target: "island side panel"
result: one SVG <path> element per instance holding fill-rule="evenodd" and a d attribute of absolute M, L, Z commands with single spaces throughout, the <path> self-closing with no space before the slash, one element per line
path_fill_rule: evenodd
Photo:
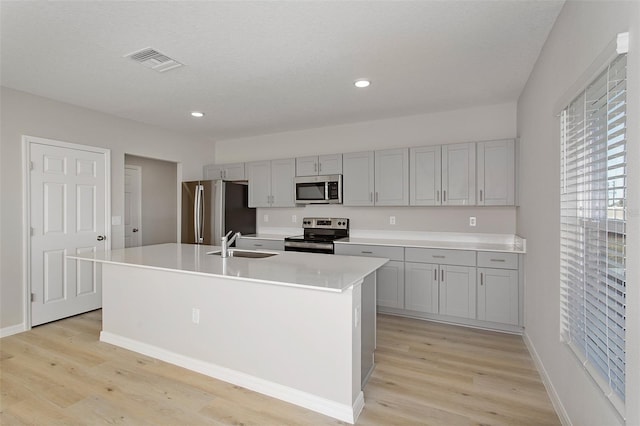
<path fill-rule="evenodd" d="M 186 357 L 197 363 L 204 363 L 238 372 L 297 390 L 351 407 L 356 399 L 362 399 L 360 384 L 360 325 L 355 326 L 355 304 L 360 304 L 360 285 L 341 292 L 322 291 L 244 281 L 214 276 L 210 277 L 122 265 L 104 264 L 103 269 L 103 333 L 116 336 Z M 198 323 L 194 323 L 194 309 L 197 309 Z"/>
<path fill-rule="evenodd" d="M 364 388 L 374 368 L 374 355 L 376 340 L 376 273 L 369 274 L 363 281 L 362 288 L 362 316 L 361 339 L 361 387 Z"/>

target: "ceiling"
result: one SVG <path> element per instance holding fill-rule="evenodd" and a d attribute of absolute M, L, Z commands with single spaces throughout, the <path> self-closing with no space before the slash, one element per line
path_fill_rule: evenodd
<path fill-rule="evenodd" d="M 516 101 L 524 86 L 552 26 L 564 2 L 558 1 L 501 0 L 450 1 L 227 1 L 117 2 L 107 1 L 51 2 L 1 1 L 0 83 L 4 86 L 161 127 L 216 140 Z M 160 74 L 123 56 L 149 46 L 186 65 Z M 368 89 L 356 89 L 352 83 L 359 78 L 371 78 L 372 84 Z M 204 111 L 206 117 L 195 120 L 188 113 L 194 110 Z"/>

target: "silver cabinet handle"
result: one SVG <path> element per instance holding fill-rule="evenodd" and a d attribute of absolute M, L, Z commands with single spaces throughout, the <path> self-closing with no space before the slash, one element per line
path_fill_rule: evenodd
<path fill-rule="evenodd" d="M 446 202 L 446 190 L 443 190 L 443 202 Z"/>
<path fill-rule="evenodd" d="M 378 194 L 378 193 L 376 190 L 375 195 L 375 201 L 378 202 L 378 197 L 379 199 Z"/>
<path fill-rule="evenodd" d="M 254 246 L 257 247 L 261 247 L 264 245 L 262 244 L 255 243 Z"/>
<path fill-rule="evenodd" d="M 483 190 L 480 190 L 479 192 L 479 196 L 481 203 L 483 200 Z"/>
<path fill-rule="evenodd" d="M 370 251 L 361 251 L 361 253 L 366 254 L 371 254 L 374 252 Z"/>
<path fill-rule="evenodd" d="M 445 272 L 443 268 L 441 271 L 441 282 L 444 283 L 445 281 Z"/>
<path fill-rule="evenodd" d="M 437 281 L 438 277 L 438 269 L 436 269 L 438 268 L 434 269 L 434 281 Z"/>
<path fill-rule="evenodd" d="M 433 258 L 435 258 L 443 259 L 447 256 L 441 255 L 432 255 Z"/>
<path fill-rule="evenodd" d="M 318 164 L 316 163 L 314 163 L 314 172 L 318 172 Z"/>
<path fill-rule="evenodd" d="M 97 238 L 98 241 L 102 241 L 106 240 L 106 236 L 102 235 L 98 235 Z"/>
<path fill-rule="evenodd" d="M 505 262 L 505 259 L 490 259 L 491 262 Z"/>
<path fill-rule="evenodd" d="M 370 198 L 369 196 L 370 202 L 373 202 L 373 194 L 374 193 L 370 192 Z"/>
<path fill-rule="evenodd" d="M 436 201 L 439 202 L 440 202 L 440 192 L 438 189 L 436 192 Z"/>
<path fill-rule="evenodd" d="M 318 172 L 319 172 L 323 171 L 321 170 L 322 168 L 322 164 L 320 163 L 318 163 Z"/>
<path fill-rule="evenodd" d="M 480 273 L 480 285 L 483 286 L 483 273 Z"/>

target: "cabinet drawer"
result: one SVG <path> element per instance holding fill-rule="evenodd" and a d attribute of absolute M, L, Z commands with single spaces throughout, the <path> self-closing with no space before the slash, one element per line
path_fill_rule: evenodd
<path fill-rule="evenodd" d="M 244 238 L 240 237 L 236 243 L 236 247 L 242 249 L 266 249 L 277 250 L 284 251 L 284 240 L 272 240 L 268 239 L 248 238 Z"/>
<path fill-rule="evenodd" d="M 518 255 L 514 253 L 488 252 L 478 252 L 477 257 L 477 267 L 485 267 L 505 269 L 518 269 Z"/>
<path fill-rule="evenodd" d="M 405 257 L 407 262 L 413 262 L 439 264 L 451 265 L 472 266 L 476 266 L 476 252 L 468 250 L 451 250 L 419 248 L 406 248 Z"/>
<path fill-rule="evenodd" d="M 387 258 L 391 260 L 400 261 L 404 261 L 404 247 L 368 245 L 350 244 L 335 244 L 335 254 L 344 255 L 375 257 Z"/>

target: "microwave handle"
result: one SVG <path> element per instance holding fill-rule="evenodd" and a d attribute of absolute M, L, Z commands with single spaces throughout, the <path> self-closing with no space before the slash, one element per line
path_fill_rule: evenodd
<path fill-rule="evenodd" d="M 325 186 L 324 184 L 325 189 L 325 193 L 324 198 L 325 200 L 329 200 L 329 182 L 325 182 Z"/>

